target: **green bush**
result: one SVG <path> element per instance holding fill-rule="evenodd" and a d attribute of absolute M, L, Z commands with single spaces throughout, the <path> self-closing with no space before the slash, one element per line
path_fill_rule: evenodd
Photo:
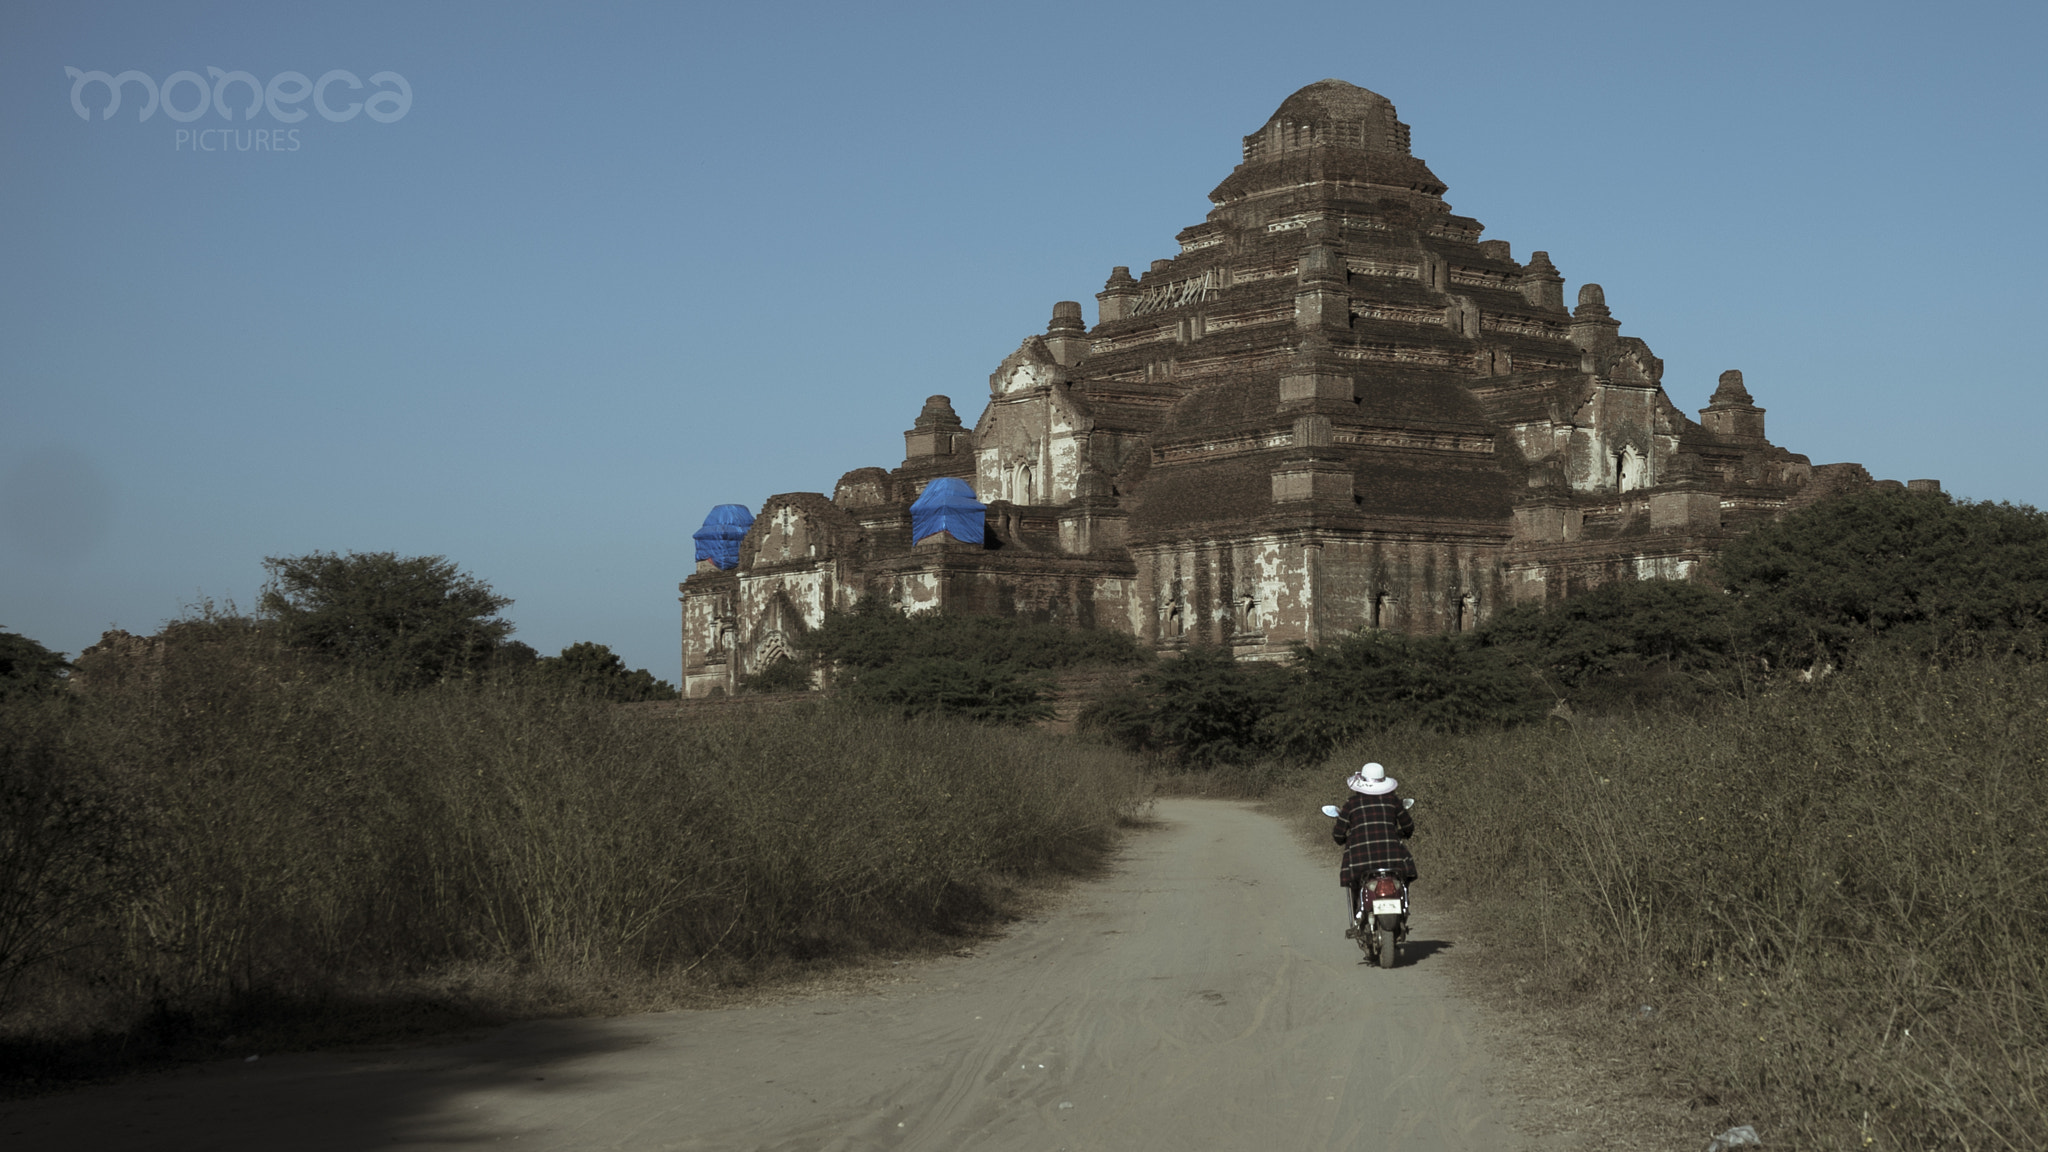
<path fill-rule="evenodd" d="M 558 656 L 541 658 L 533 662 L 532 672 L 549 684 L 597 698 L 622 703 L 677 699 L 678 694 L 673 686 L 656 678 L 645 669 L 627 669 L 620 658 L 604 645 L 591 642 L 580 642 L 564 648 Z"/>
<path fill-rule="evenodd" d="M 406 689 L 479 672 L 490 666 L 494 652 L 513 632 L 513 625 L 497 614 L 512 602 L 441 556 L 401 557 L 391 553 L 313 553 L 296 557 L 268 557 L 263 564 L 270 576 L 258 603 L 263 619 L 277 628 L 290 646 L 319 654 L 392 688 Z"/>
<path fill-rule="evenodd" d="M 739 687 L 742 692 L 766 693 L 806 691 L 814 687 L 809 663 L 786 655 L 776 657 L 752 676 L 742 678 Z"/>
<path fill-rule="evenodd" d="M 1283 701 L 1261 721 L 1268 745 L 1290 761 L 1317 762 L 1342 743 L 1398 728 L 1455 733 L 1516 725 L 1538 717 L 1551 702 L 1505 652 L 1452 635 L 1417 637 L 1362 630 L 1315 649 L 1298 648 Z"/>
<path fill-rule="evenodd" d="M 942 613 L 904 614 L 869 596 L 850 611 L 829 611 L 821 624 L 805 635 L 801 647 L 806 656 L 823 666 L 856 669 L 875 668 L 905 660 L 928 659 L 974 660 L 994 667 L 1047 671 L 1089 666 L 1130 666 L 1144 663 L 1150 658 L 1131 635 L 1107 629 L 1085 629 L 999 616 L 959 616 Z"/>
<path fill-rule="evenodd" d="M 1048 699 L 1053 685 L 1048 677 L 1001 664 L 941 657 L 916 657 L 858 671 L 844 680 L 848 700 L 907 719 L 925 716 L 951 716 L 982 723 L 1015 726 L 1049 718 L 1054 713 Z"/>
<path fill-rule="evenodd" d="M 1199 768 L 1223 764 L 1248 764 L 1273 753 L 1273 739 L 1263 722 L 1280 704 L 1289 684 L 1286 673 L 1275 665 L 1237 662 L 1227 648 L 1198 645 L 1147 670 L 1131 685 L 1091 703 L 1079 717 L 1080 725 L 1128 749 L 1161 757 L 1174 765 Z"/>
<path fill-rule="evenodd" d="M 1480 644 L 1537 673 L 1546 691 L 1578 708 L 1600 710 L 1690 702 L 1742 689 L 1745 655 L 1753 650 L 1733 597 L 1703 585 L 1660 580 L 1615 582 L 1555 604 L 1514 606 L 1489 621 L 1478 635 Z"/>
<path fill-rule="evenodd" d="M 1416 637 L 1362 630 L 1315 649 L 1297 645 L 1291 665 L 1236 661 L 1227 649 L 1199 646 L 1158 664 L 1131 683 L 1091 703 L 1078 718 L 1083 728 L 1129 750 L 1155 755 L 1179 766 L 1248 765 L 1272 756 L 1295 763 L 1319 760 L 1341 742 L 1397 728 L 1457 732 L 1521 723 L 1540 715 L 1550 702 L 1504 652 L 1479 647 L 1463 636 Z"/>
<path fill-rule="evenodd" d="M 0 629 L 0 702 L 18 696 L 52 692 L 61 687 L 71 668 L 60 653 L 50 651 L 33 639 Z"/>
<path fill-rule="evenodd" d="M 1050 717 L 1054 672 L 1080 667 L 1132 665 L 1149 659 L 1131 636 L 1112 631 L 1079 629 L 1006 617 L 964 617 L 933 613 L 906 615 L 870 596 L 850 611 L 833 611 L 798 641 L 801 659 L 780 658 L 743 683 L 747 691 L 790 691 L 809 687 L 812 668 L 822 669 L 850 702 L 901 717 L 944 715 L 1000 725 L 1017 725 Z"/>
<path fill-rule="evenodd" d="M 1942 493 L 1872 489 L 1832 499 L 1753 529 L 1733 541 L 1713 564 L 1717 575 L 1739 606 L 1747 629 L 1759 651 L 1780 668 L 1842 662 L 1874 637 L 1939 660 L 2016 650 L 2039 655 L 2048 607 L 2048 515 L 2025 505 L 1954 500 Z"/>

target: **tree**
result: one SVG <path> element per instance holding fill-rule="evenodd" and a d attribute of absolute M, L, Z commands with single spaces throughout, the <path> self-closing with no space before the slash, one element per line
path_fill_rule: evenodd
<path fill-rule="evenodd" d="M 1196 646 L 1142 674 L 1134 687 L 1105 696 L 1082 713 L 1080 724 L 1133 751 L 1162 753 L 1173 761 L 1193 767 L 1252 763 L 1271 751 L 1271 735 L 1260 723 L 1279 706 L 1288 683 L 1282 671 L 1269 665 L 1238 664 L 1229 649 L 1216 646 Z"/>
<path fill-rule="evenodd" d="M 751 693 L 770 693 L 808 691 L 814 686 L 809 662 L 786 655 L 777 656 L 752 675 L 740 678 L 739 691 Z"/>
<path fill-rule="evenodd" d="M 785 691 L 809 688 L 813 667 L 829 671 L 832 683 L 857 703 L 908 716 L 937 713 L 997 724 L 1021 724 L 1051 716 L 1052 673 L 1078 667 L 1142 663 L 1147 657 L 1131 636 L 1016 618 L 922 613 L 911 617 L 876 597 L 865 598 L 849 611 L 829 610 L 818 627 L 806 631 L 797 639 L 798 657 L 779 657 L 742 683 L 745 691 Z"/>
<path fill-rule="evenodd" d="M 2027 505 L 1953 500 L 1944 493 L 1872 489 L 1834 498 L 1755 529 L 1731 543 L 1715 562 L 1715 571 L 1738 604 L 1754 642 L 1780 666 L 1842 660 L 1862 643 L 1879 638 L 1935 658 L 1989 650 L 2038 649 L 2048 610 L 2048 515 Z"/>
<path fill-rule="evenodd" d="M 537 650 L 523 642 L 514 640 L 500 643 L 491 654 L 489 666 L 494 673 L 510 675 L 521 675 L 533 671 L 541 658 Z"/>
<path fill-rule="evenodd" d="M 1315 649 L 1298 645 L 1286 694 L 1261 724 L 1268 745 L 1292 761 L 1317 762 L 1345 742 L 1400 727 L 1454 733 L 1511 726 L 1540 716 L 1547 701 L 1537 694 L 1531 677 L 1504 652 L 1480 646 L 1459 635 L 1410 636 L 1369 630 L 1350 633 Z"/>
<path fill-rule="evenodd" d="M 61 686 L 71 667 L 60 653 L 51 651 L 31 638 L 0 629 L 0 701 L 15 697 L 49 692 Z"/>
<path fill-rule="evenodd" d="M 846 696 L 861 704 L 908 718 L 931 715 L 952 716 L 987 724 L 1020 725 L 1051 717 L 1053 710 L 1047 698 L 1052 687 L 1045 677 L 1009 665 L 942 657 L 914 657 L 859 671 L 844 682 Z"/>
<path fill-rule="evenodd" d="M 1204 767 L 1222 763 L 1250 764 L 1271 751 L 1270 739 L 1260 723 L 1281 704 L 1286 685 L 1283 672 L 1267 664 L 1238 664 L 1228 647 L 1196 646 L 1186 649 L 1177 660 L 1165 661 L 1139 679 L 1155 696 L 1152 735 L 1157 744 L 1184 762 Z"/>
<path fill-rule="evenodd" d="M 1575 706 L 1636 705 L 1703 695 L 1738 686 L 1742 643 L 1734 598 L 1707 586 L 1663 580 L 1621 580 L 1551 605 L 1518 605 L 1491 619 L 1478 634 L 1479 642 L 1538 672 L 1549 690 L 1570 699 Z"/>
<path fill-rule="evenodd" d="M 316 552 L 300 557 L 266 557 L 264 566 L 269 575 L 258 608 L 293 646 L 317 652 L 397 688 L 410 688 L 482 670 L 514 626 L 497 614 L 512 602 L 441 556 L 401 557 L 392 552 L 339 554 Z"/>
<path fill-rule="evenodd" d="M 829 610 L 818 627 L 807 632 L 798 643 L 804 655 L 824 666 L 842 669 L 870 669 L 913 658 L 962 660 L 1029 670 L 1050 671 L 1086 666 L 1113 666 L 1145 663 L 1147 655 L 1131 635 L 1108 629 L 1089 629 L 1003 616 L 966 616 L 935 612 L 907 615 L 875 597 L 867 597 L 849 611 Z"/>
<path fill-rule="evenodd" d="M 676 699 L 677 693 L 673 686 L 656 678 L 645 669 L 627 670 L 621 659 L 605 645 L 591 642 L 580 642 L 564 648 L 558 656 L 540 658 L 535 670 L 555 683 L 585 694 L 617 702 L 632 702 Z"/>

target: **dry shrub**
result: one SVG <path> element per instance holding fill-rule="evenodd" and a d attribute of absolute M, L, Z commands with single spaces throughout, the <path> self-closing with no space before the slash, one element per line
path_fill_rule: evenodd
<path fill-rule="evenodd" d="M 1 1023 L 15 1038 L 230 1017 L 239 1005 L 363 998 L 365 989 L 438 971 L 513 972 L 568 985 L 640 973 L 747 980 L 780 963 L 922 944 L 987 923 L 1015 882 L 1094 861 L 1131 813 L 1139 782 L 1124 755 L 1040 735 L 943 722 L 907 723 L 820 707 L 713 722 L 666 721 L 526 684 L 450 685 L 400 696 L 297 664 L 255 634 L 215 634 L 124 668 L 103 667 L 74 698 L 41 702 L 10 729 L 7 821 L 0 831 L 0 882 L 61 866 L 87 886 L 60 909 L 0 899 L 0 982 L 12 956 L 38 958 Z M 84 798 L 27 785 L 61 777 L 88 791 Z"/>
<path fill-rule="evenodd" d="M 1391 737 L 1285 781 L 1273 798 L 1300 814 L 1305 832 L 1328 834 L 1313 806 L 1335 798 L 1343 773 L 1368 758 L 1384 761 L 1418 802 L 1420 890 L 1459 900 L 1507 970 L 1496 985 L 1552 1007 L 1643 1071 L 1651 1090 L 1691 1101 L 1708 1127 L 1755 1123 L 1776 1146 L 1896 1149 L 2048 1149 L 2048 701 L 2048 668 L 2009 661 L 1937 669 L 1897 658 L 1864 660 L 1855 673 L 1694 714 L 1597 719 L 1469 738 Z"/>

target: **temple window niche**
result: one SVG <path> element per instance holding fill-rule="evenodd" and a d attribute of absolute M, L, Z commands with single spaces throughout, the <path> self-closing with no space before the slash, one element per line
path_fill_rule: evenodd
<path fill-rule="evenodd" d="M 1628 446 L 1616 455 L 1616 470 L 1617 490 L 1622 493 L 1644 487 L 1644 462 L 1633 446 Z"/>

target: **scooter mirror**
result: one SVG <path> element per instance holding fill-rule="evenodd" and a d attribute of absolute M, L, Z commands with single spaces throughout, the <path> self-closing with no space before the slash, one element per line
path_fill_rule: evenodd
<path fill-rule="evenodd" d="M 1322 813 L 1328 817 L 1335 818 L 1340 815 L 1340 811 L 1338 807 L 1334 805 L 1324 805 L 1321 809 Z"/>

